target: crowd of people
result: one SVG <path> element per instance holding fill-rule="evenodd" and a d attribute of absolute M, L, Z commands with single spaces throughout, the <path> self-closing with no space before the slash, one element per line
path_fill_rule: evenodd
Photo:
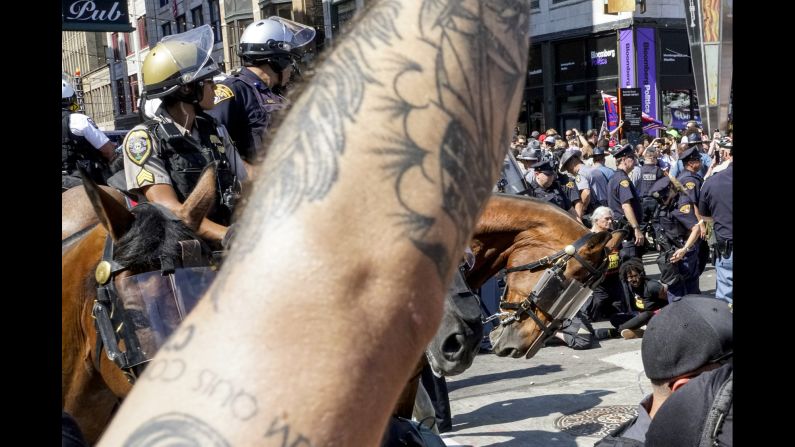
<path fill-rule="evenodd" d="M 628 239 L 610 255 L 606 277 L 576 317 L 587 328 L 592 321 L 609 320 L 615 328 L 607 337 L 643 338 L 643 366 L 657 388 L 642 405 L 648 417 L 613 435 L 642 440 L 646 432 L 656 433 L 650 418 L 667 413 L 662 403 L 701 372 L 721 371 L 731 356 L 731 324 L 729 311 L 732 300 L 732 196 L 732 138 L 715 131 L 711 139 L 692 121 L 681 135 L 673 129 L 658 139 L 646 134 L 635 147 L 618 137 L 617 131 L 568 129 L 561 136 L 553 129 L 516 136 L 510 145 L 523 181 L 520 194 L 540 198 L 561 207 L 594 232 L 626 229 Z M 205 241 L 228 248 L 233 233 L 232 215 L 245 183 L 266 153 L 287 147 L 283 139 L 266 148 L 273 113 L 289 105 L 283 94 L 289 84 L 302 48 L 314 38 L 314 29 L 278 17 L 252 23 L 243 34 L 238 50 L 245 67 L 218 83 L 219 68 L 211 56 L 214 38 L 208 25 L 163 38 L 147 55 L 142 65 L 143 101 L 151 101 L 146 120 L 128 133 L 119 152 L 85 115 L 75 114 L 75 95 L 67 77 L 62 79 L 63 137 L 63 190 L 79 184 L 83 170 L 101 185 L 123 170 L 125 193 L 137 201 L 151 201 L 176 211 L 193 189 L 204 166 L 216 164 L 218 175 L 216 204 L 197 232 Z M 272 393 L 274 398 L 262 398 L 262 409 L 278 404 L 281 414 L 294 414 L 295 446 L 312 436 L 318 446 L 331 439 L 344 442 L 371 442 L 381 434 L 376 426 L 361 434 L 333 434 L 341 417 L 329 417 L 328 408 L 308 409 L 304 404 L 314 390 L 309 388 L 290 397 L 276 389 L 270 381 L 295 384 L 296 376 L 272 368 L 251 384 L 253 392 Z M 264 326 L 239 349 L 259 350 L 259 339 L 287 341 L 274 329 L 291 314 L 297 318 L 313 312 L 349 314 L 350 303 L 301 310 L 274 297 L 269 308 L 251 304 L 271 316 L 256 321 Z M 668 359 L 656 354 L 674 349 L 690 350 L 681 333 L 665 329 L 702 315 L 705 329 L 720 326 L 719 338 L 695 364 L 680 365 L 675 353 Z M 421 351 L 421 342 L 433 335 L 425 330 L 402 358 L 387 358 L 380 352 L 368 352 L 356 359 L 376 372 L 372 378 L 357 378 L 361 387 L 387 386 L 390 397 L 398 390 L 388 382 L 403 375 L 407 359 Z M 158 398 L 165 389 L 148 382 L 129 398 L 155 413 L 158 405 L 179 406 L 188 413 L 191 397 L 172 390 Z M 127 404 L 105 439 L 106 445 L 123 439 L 141 425 L 147 410 L 133 410 Z M 242 324 L 210 318 L 206 305 L 189 317 L 212 337 L 244 330 Z M 401 296 L 384 293 L 378 314 L 362 308 L 362 314 L 376 320 L 422 330 L 389 304 Z M 710 258 L 718 273 L 716 297 L 700 305 L 698 280 Z M 247 298 L 256 287 L 289 289 L 310 278 L 296 277 L 296 281 L 249 286 L 226 283 L 229 289 L 219 292 Z M 286 278 L 289 259 L 271 260 L 270 249 L 254 248 L 239 256 L 252 256 Z M 225 347 L 198 350 L 194 344 L 191 348 L 197 367 L 217 366 Z M 214 421 L 230 438 L 242 443 L 263 437 L 261 431 L 237 431 L 233 422 Z M 658 250 L 662 274 L 658 281 L 647 277 L 641 257 L 648 250 Z M 426 253 L 395 248 L 394 266 L 428 263 Z M 333 378 L 323 377 L 325 396 L 348 404 L 349 409 L 365 401 L 330 389 Z M 252 206 L 240 236 L 260 236 L 257 206 Z M 283 218 L 301 229 L 318 220 L 315 214 L 286 214 Z M 348 222 L 330 219 L 310 234 L 338 234 Z M 374 422 L 383 422 L 387 403 L 357 414 Z M 286 416 L 275 416 L 268 432 L 289 435 Z M 424 272 L 402 269 L 404 282 L 418 283 L 430 280 Z M 350 328 L 335 332 L 335 343 L 350 344 L 359 333 Z M 336 293 L 364 297 L 369 289 L 338 284 Z M 273 168 L 274 178 L 258 179 L 264 192 L 269 184 L 293 182 Z M 338 198 L 331 198 L 320 211 L 324 216 L 343 206 Z M 434 242 L 435 250 L 461 251 L 448 239 Z M 353 173 L 370 163 L 355 161 L 368 155 L 364 152 L 350 156 Z M 383 344 L 396 347 L 402 340 L 376 330 Z M 448 272 L 453 266 L 451 257 L 439 257 L 437 272 Z M 292 238 L 292 233 L 275 231 L 266 237 L 279 247 L 279 237 Z M 292 352 L 266 353 L 275 360 L 294 361 Z M 329 357 L 325 362 L 348 374 L 349 365 Z M 349 259 L 351 266 L 340 265 L 339 278 L 351 274 L 358 264 Z M 589 348 L 574 336 L 561 338 L 572 347 Z M 470 229 L 476 215 L 466 215 L 457 224 Z M 719 309 L 723 319 L 716 323 L 706 309 Z M 63 441 L 80 441 L 70 428 Z M 225 373 L 246 375 L 241 368 L 225 368 Z M 256 313 L 246 309 L 238 318 L 249 319 Z M 487 185 L 496 173 L 487 173 L 481 180 Z M 417 55 L 432 49 L 417 45 Z M 428 205 L 442 200 L 428 195 Z M 64 430 L 72 426 L 65 413 Z M 709 380 L 725 380 L 714 372 Z M 315 426 L 308 421 L 328 420 Z"/>

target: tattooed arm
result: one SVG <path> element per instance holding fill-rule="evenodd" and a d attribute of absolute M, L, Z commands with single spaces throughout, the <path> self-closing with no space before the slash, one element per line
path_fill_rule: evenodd
<path fill-rule="evenodd" d="M 389 415 L 418 357 L 438 326 L 444 290 L 498 174 L 521 101 L 528 47 L 528 2 L 524 0 L 385 0 L 375 3 L 321 66 L 278 130 L 246 206 L 233 249 L 212 288 L 153 361 L 120 410 L 102 443 L 114 446 L 137 439 L 166 439 L 170 436 L 206 436 L 207 445 L 307 446 L 312 445 L 377 446 Z"/>

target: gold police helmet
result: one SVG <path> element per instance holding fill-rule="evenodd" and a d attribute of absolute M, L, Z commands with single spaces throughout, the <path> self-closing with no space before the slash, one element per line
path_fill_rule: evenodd
<path fill-rule="evenodd" d="M 204 25 L 185 32 L 164 37 L 147 55 L 142 65 L 142 80 L 145 92 L 149 98 L 157 98 L 165 96 L 175 91 L 178 87 L 210 77 L 221 72 L 211 55 L 214 40 L 212 30 L 209 25 Z"/>

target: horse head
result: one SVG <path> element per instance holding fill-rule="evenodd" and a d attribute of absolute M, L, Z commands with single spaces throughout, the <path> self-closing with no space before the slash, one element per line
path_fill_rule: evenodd
<path fill-rule="evenodd" d="M 535 199 L 504 196 L 495 196 L 487 205 L 476 229 L 472 248 L 477 256 L 470 283 L 475 288 L 505 266 L 507 287 L 500 303 L 501 323 L 490 335 L 494 353 L 499 356 L 530 357 L 534 355 L 546 339 L 553 334 L 564 320 L 573 317 L 591 293 L 591 289 L 601 280 L 606 265 L 608 244 L 621 239 L 621 234 L 612 235 L 606 232 L 592 233 L 567 213 L 555 206 Z"/>
<path fill-rule="evenodd" d="M 455 271 L 452 283 L 448 288 L 445 298 L 441 324 L 436 334 L 426 349 L 426 355 L 428 363 L 436 375 L 450 376 L 460 374 L 471 366 L 481 342 L 483 335 L 483 327 L 479 297 L 471 292 L 461 271 Z"/>
<path fill-rule="evenodd" d="M 129 393 L 134 379 L 165 339 L 192 307 L 212 278 L 207 272 L 212 256 L 206 245 L 200 242 L 195 232 L 214 202 L 216 167 L 212 165 L 203 172 L 196 187 L 180 208 L 174 211 L 152 203 L 140 204 L 130 211 L 112 195 L 85 176 L 83 184 L 98 223 L 69 242 L 62 255 L 62 402 L 64 409 L 76 419 L 89 442 L 94 442 L 108 423 L 114 406 Z M 190 291 L 180 285 L 193 286 Z"/>

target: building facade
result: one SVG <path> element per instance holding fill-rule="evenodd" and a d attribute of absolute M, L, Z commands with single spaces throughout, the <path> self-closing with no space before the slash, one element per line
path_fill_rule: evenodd
<path fill-rule="evenodd" d="M 102 130 L 114 130 L 114 118 L 113 97 L 105 48 L 105 33 L 74 31 L 63 31 L 62 36 L 62 71 L 72 76 L 75 87 L 82 90 L 82 104 L 84 113 L 91 117 Z M 80 74 L 78 81 L 73 78 L 76 74 Z"/>
<path fill-rule="evenodd" d="M 685 21 L 683 0 L 646 0 L 646 13 L 636 12 L 608 14 L 602 0 L 539 0 L 531 3 L 531 42 L 524 100 L 518 121 L 521 133 L 552 128 L 559 130 L 575 128 L 582 130 L 600 127 L 604 118 L 602 92 L 616 97 L 619 87 L 641 88 L 643 112 L 664 123 L 680 128 L 693 112 L 698 113 Z"/>

